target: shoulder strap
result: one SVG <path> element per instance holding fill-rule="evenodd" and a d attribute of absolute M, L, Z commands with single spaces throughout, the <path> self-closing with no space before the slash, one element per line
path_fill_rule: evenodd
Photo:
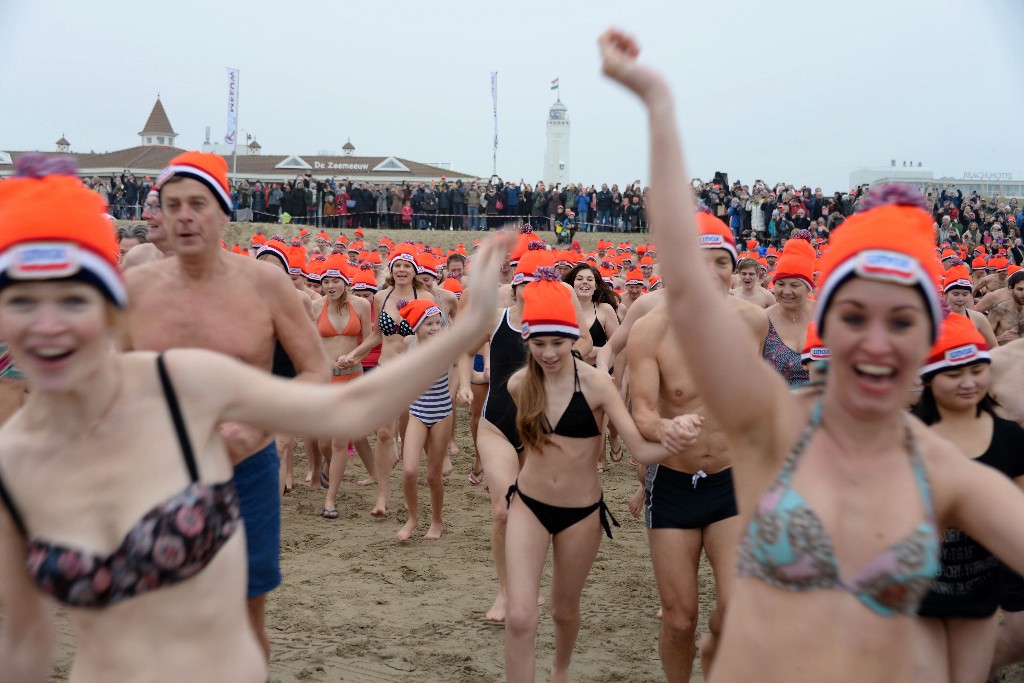
<path fill-rule="evenodd" d="M 198 481 L 199 477 L 193 451 L 177 398 L 165 366 L 164 355 L 159 353 L 156 362 L 163 392 L 169 408 L 178 440 L 192 481 Z"/>
<path fill-rule="evenodd" d="M 27 529 L 23 520 L 3 482 L 2 478 L 0 478 L 0 500 L 7 509 L 11 517 L 22 536 L 28 538 Z"/>

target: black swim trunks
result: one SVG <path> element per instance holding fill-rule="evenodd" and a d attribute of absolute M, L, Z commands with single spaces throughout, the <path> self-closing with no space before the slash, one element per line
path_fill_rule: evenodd
<path fill-rule="evenodd" d="M 647 468 L 644 509 L 645 525 L 648 529 L 700 529 L 738 514 L 731 469 L 727 468 L 714 474 L 707 474 L 700 470 L 695 474 L 678 471 L 662 465 L 652 465 Z"/>

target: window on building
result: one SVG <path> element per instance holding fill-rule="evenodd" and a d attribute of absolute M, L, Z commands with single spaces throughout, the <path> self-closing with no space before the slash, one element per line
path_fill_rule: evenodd
<path fill-rule="evenodd" d="M 157 138 L 159 146 L 160 145 L 163 145 L 165 140 L 166 139 L 162 136 L 160 136 Z"/>

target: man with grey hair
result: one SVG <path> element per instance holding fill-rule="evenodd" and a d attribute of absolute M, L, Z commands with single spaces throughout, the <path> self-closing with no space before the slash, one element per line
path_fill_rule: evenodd
<path fill-rule="evenodd" d="M 128 251 L 135 247 L 148 242 L 148 229 L 146 225 L 142 224 L 134 224 L 132 225 L 117 227 L 117 237 L 119 245 L 120 255 L 122 263 Z"/>
<path fill-rule="evenodd" d="M 142 217 L 146 224 L 146 241 L 127 251 L 122 252 L 121 267 L 122 271 L 126 271 L 130 268 L 159 260 L 174 253 L 163 224 L 163 215 L 160 207 L 158 195 L 156 189 L 151 189 L 142 205 Z"/>

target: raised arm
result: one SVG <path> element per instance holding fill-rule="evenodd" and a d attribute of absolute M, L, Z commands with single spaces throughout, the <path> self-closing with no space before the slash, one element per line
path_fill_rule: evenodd
<path fill-rule="evenodd" d="M 723 303 L 721 292 L 715 288 L 699 249 L 695 218 L 695 206 L 684 163 L 680 139 L 676 128 L 673 100 L 667 85 L 658 72 L 637 63 L 638 46 L 630 37 L 610 29 L 600 37 L 604 73 L 632 91 L 642 100 L 648 111 L 650 134 L 651 188 L 648 208 L 654 241 L 660 248 L 665 261 L 673 265 L 663 273 L 666 290 L 666 304 L 670 322 L 675 329 L 692 374 L 707 407 L 726 431 L 762 441 L 771 437 L 765 430 L 772 426 L 781 403 L 792 401 L 781 378 L 768 367 L 748 344 L 741 319 Z M 748 387 L 745 392 L 736 393 L 736 386 Z"/>

